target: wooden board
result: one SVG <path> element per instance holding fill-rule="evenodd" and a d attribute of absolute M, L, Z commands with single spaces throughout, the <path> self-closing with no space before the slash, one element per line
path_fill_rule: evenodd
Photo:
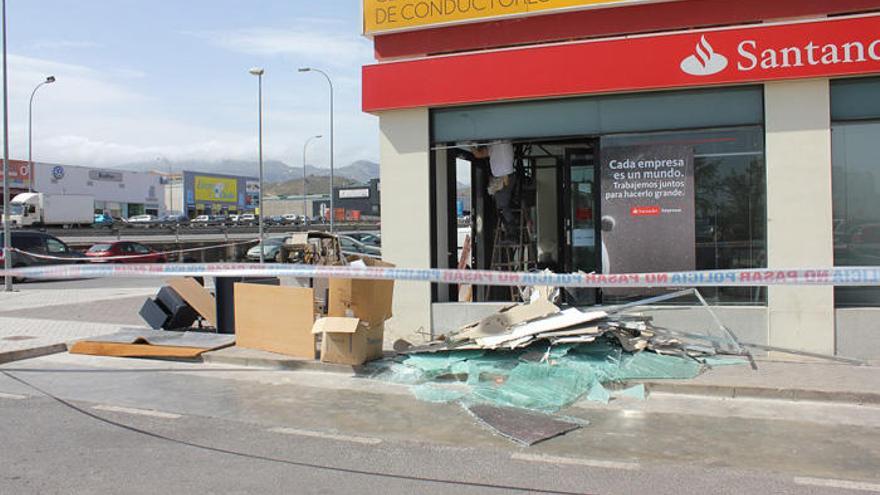
<path fill-rule="evenodd" d="M 214 296 L 204 287 L 197 282 L 192 278 L 175 278 L 167 281 L 167 284 L 173 289 L 212 326 L 216 328 L 216 302 Z"/>
<path fill-rule="evenodd" d="M 316 340 L 312 332 L 314 321 L 314 290 L 307 288 L 285 287 L 242 283 L 235 283 L 235 304 L 236 346 L 315 360 L 316 354 Z"/>
<path fill-rule="evenodd" d="M 83 341 L 78 341 L 71 346 L 69 352 L 75 354 L 81 354 L 102 356 L 125 357 L 163 357 L 186 358 L 197 358 L 200 354 L 213 349 L 186 347 L 162 346 L 143 344 L 129 344 Z"/>

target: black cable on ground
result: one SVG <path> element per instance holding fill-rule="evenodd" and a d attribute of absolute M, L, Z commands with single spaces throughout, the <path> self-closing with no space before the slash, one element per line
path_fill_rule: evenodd
<path fill-rule="evenodd" d="M 132 432 L 153 438 L 181 445 L 208 451 L 256 460 L 285 464 L 299 467 L 400 480 L 491 489 L 496 490 L 513 490 L 534 493 L 543 493 L 555 495 L 587 495 L 583 493 L 530 488 L 517 486 L 440 479 L 370 471 L 317 464 L 265 456 L 205 445 L 170 437 L 157 433 L 145 430 L 100 416 L 82 408 L 4 370 L 0 370 L 2 374 L 19 383 L 53 400 L 74 411 L 98 421 Z"/>

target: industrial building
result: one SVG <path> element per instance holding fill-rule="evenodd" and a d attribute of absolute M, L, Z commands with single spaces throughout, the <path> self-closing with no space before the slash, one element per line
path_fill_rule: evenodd
<path fill-rule="evenodd" d="M 107 213 L 115 217 L 126 218 L 141 214 L 161 215 L 165 213 L 164 196 L 164 185 L 159 175 L 150 173 L 36 162 L 33 167 L 33 191 L 53 195 L 84 195 L 93 197 L 95 213 Z"/>

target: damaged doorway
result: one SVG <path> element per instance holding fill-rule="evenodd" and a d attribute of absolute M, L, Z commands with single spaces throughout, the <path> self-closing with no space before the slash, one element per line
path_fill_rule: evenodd
<path fill-rule="evenodd" d="M 517 217 L 523 215 L 522 225 L 528 232 L 528 244 L 521 251 L 526 259 L 517 264 L 531 270 L 550 270 L 557 273 L 582 271 L 586 273 L 601 272 L 602 266 L 599 201 L 598 139 L 591 137 L 539 140 L 513 140 L 517 186 L 514 201 Z M 471 238 L 466 263 L 469 268 L 505 271 L 505 265 L 497 263 L 498 219 L 495 201 L 487 192 L 490 176 L 489 160 L 474 158 L 471 146 L 452 143 L 435 149 L 436 157 L 443 157 L 447 163 L 446 172 L 457 173 L 455 178 L 446 178 L 451 185 L 469 179 L 470 205 L 467 225 L 442 225 L 450 234 L 453 228 L 467 231 Z M 449 291 L 450 300 L 485 302 L 492 301 L 509 301 L 517 298 L 508 288 L 474 288 L 468 298 L 462 298 L 463 293 L 456 288 Z M 591 306 L 601 303 L 600 294 L 596 289 L 566 290 L 565 303 L 577 306 Z M 469 165 L 467 178 L 462 177 L 462 160 Z M 459 244 L 457 254 L 463 253 Z"/>

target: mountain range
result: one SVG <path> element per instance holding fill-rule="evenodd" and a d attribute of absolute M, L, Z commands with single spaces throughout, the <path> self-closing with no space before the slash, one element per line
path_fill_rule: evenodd
<path fill-rule="evenodd" d="M 123 170 L 168 172 L 170 170 L 176 173 L 183 171 L 202 172 L 208 174 L 242 175 L 256 177 L 258 173 L 258 162 L 241 160 L 199 161 L 200 160 L 177 161 L 160 161 L 131 163 L 115 167 Z M 342 167 L 336 167 L 334 172 L 337 177 L 349 179 L 355 184 L 364 184 L 375 178 L 379 178 L 379 164 L 371 161 L 360 160 Z M 304 176 L 302 167 L 292 167 L 281 161 L 267 159 L 264 163 L 264 180 L 268 183 L 279 183 L 300 179 Z M 306 165 L 306 176 L 330 176 L 330 168 L 323 168 Z"/>

